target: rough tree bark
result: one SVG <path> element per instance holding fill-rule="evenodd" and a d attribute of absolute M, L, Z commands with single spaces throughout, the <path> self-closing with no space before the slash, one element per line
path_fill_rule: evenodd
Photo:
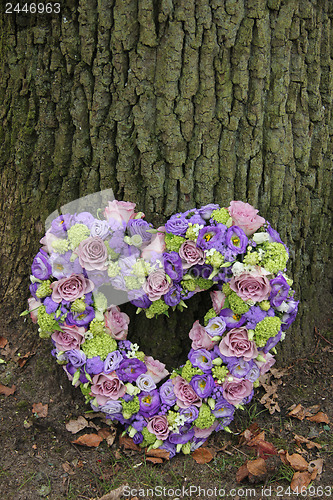
<path fill-rule="evenodd" d="M 313 329 L 329 306 L 332 269 L 332 113 L 333 4 L 325 0 L 61 0 L 61 15 L 5 14 L 3 3 L 1 16 L 0 127 L 1 208 L 0 231 L 2 244 L 1 271 L 1 321 L 8 337 L 28 330 L 18 314 L 25 306 L 30 263 L 44 229 L 44 221 L 51 212 L 66 202 L 89 193 L 112 187 L 117 198 L 134 201 L 150 221 L 161 224 L 171 213 L 214 201 L 223 205 L 234 199 L 249 201 L 278 229 L 290 248 L 291 260 L 290 269 L 301 304 L 299 318 L 282 350 L 284 361 L 312 346 Z M 177 316 L 164 326 L 168 338 L 157 323 L 135 329 L 145 331 L 138 337 L 144 348 L 152 330 L 158 332 L 159 351 L 169 349 L 168 361 L 177 363 L 184 337 L 175 326 L 181 322 L 184 332 L 193 318 L 189 315 L 184 323 Z M 28 335 L 36 335 L 29 325 Z"/>

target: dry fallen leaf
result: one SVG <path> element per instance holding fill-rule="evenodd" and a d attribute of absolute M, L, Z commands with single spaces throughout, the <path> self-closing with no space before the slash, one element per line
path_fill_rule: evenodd
<path fill-rule="evenodd" d="M 266 441 L 265 440 L 265 432 L 261 431 L 253 437 L 246 442 L 247 445 L 256 449 L 257 453 L 258 456 L 265 459 L 266 458 L 271 455 L 276 455 L 277 451 L 275 447 L 270 443 Z M 249 436 L 249 434 L 245 434 L 245 430 L 243 434 L 244 437 Z"/>
<path fill-rule="evenodd" d="M 213 450 L 209 448 L 201 448 L 203 447 L 197 449 L 192 453 L 192 457 L 198 464 L 202 464 L 209 463 L 214 458 L 215 454 L 214 450 Z"/>
<path fill-rule="evenodd" d="M 85 434 L 81 436 L 72 443 L 74 443 L 80 445 L 84 445 L 90 447 L 98 447 L 101 442 L 103 438 L 96 434 L 90 433 L 92 434 Z"/>
<path fill-rule="evenodd" d="M 300 403 L 296 405 L 295 404 L 293 405 L 289 408 L 287 409 L 291 410 L 287 415 L 298 419 L 302 421 L 305 417 L 310 417 L 320 409 L 320 405 L 315 405 L 308 408 L 303 407 Z"/>
<path fill-rule="evenodd" d="M 43 405 L 42 403 L 34 403 L 31 410 L 33 414 L 40 418 L 45 418 L 48 414 L 48 404 Z"/>
<path fill-rule="evenodd" d="M 323 463 L 324 463 L 323 459 L 318 459 L 310 462 L 308 468 L 308 472 L 312 473 L 316 470 L 319 475 L 322 473 L 323 467 Z"/>
<path fill-rule="evenodd" d="M 294 438 L 295 441 L 298 445 L 305 444 L 308 449 L 317 448 L 317 449 L 321 449 L 322 447 L 323 446 L 310 440 L 309 439 L 299 435 L 297 435 L 295 433 Z"/>
<path fill-rule="evenodd" d="M 65 472 L 70 475 L 74 475 L 75 473 L 71 467 L 68 462 L 62 464 L 62 467 Z"/>
<path fill-rule="evenodd" d="M 31 351 L 33 352 L 29 352 L 22 356 L 18 356 L 16 360 L 18 364 L 22 369 L 26 363 L 30 358 L 31 357 L 35 354 L 35 351 Z"/>
<path fill-rule="evenodd" d="M 312 474 L 306 471 L 302 472 L 297 471 L 294 475 L 291 482 L 290 487 L 291 489 L 299 494 L 303 493 L 309 485 L 313 479 Z"/>
<path fill-rule="evenodd" d="M 170 456 L 170 452 L 166 451 L 168 450 L 160 449 L 152 449 L 146 452 L 146 456 L 151 456 L 161 458 L 165 458 L 163 459 L 169 460 Z"/>
<path fill-rule="evenodd" d="M 1 336 L 0 337 L 0 347 L 1 349 L 5 347 L 7 345 L 8 341 L 5 337 Z"/>
<path fill-rule="evenodd" d="M 120 436 L 119 441 L 119 445 L 124 447 L 124 449 L 130 449 L 136 451 L 141 451 L 141 448 L 132 441 L 134 440 L 127 436 Z"/>
<path fill-rule="evenodd" d="M 7 396 L 14 394 L 16 390 L 16 386 L 14 385 L 10 388 L 0 383 L 0 394 Z"/>
<path fill-rule="evenodd" d="M 125 488 L 128 488 L 128 484 L 125 484 L 99 498 L 98 500 L 120 500 L 124 492 Z"/>
<path fill-rule="evenodd" d="M 265 461 L 263 458 L 258 458 L 254 460 L 249 460 L 239 468 L 236 474 L 236 482 L 240 482 L 248 477 L 250 482 L 256 482 L 264 478 L 267 473 L 267 469 Z"/>
<path fill-rule="evenodd" d="M 309 421 L 317 423 L 324 423 L 329 424 L 330 422 L 328 416 L 324 413 L 320 411 L 316 414 L 310 417 L 306 417 Z"/>
<path fill-rule="evenodd" d="M 70 432 L 74 434 L 75 434 L 80 431 L 89 426 L 89 422 L 82 416 L 79 416 L 76 420 L 72 419 L 67 423 L 66 424 L 66 429 Z"/>
<path fill-rule="evenodd" d="M 116 431 L 115 429 L 111 429 L 111 431 L 107 428 L 102 428 L 98 431 L 98 435 L 104 439 L 105 439 L 109 447 L 113 445 L 116 435 Z"/>
<path fill-rule="evenodd" d="M 146 461 L 156 464 L 163 463 L 163 459 L 158 457 L 148 457 L 150 456 L 146 457 Z"/>
<path fill-rule="evenodd" d="M 287 450 L 286 454 L 286 458 L 290 466 L 296 471 L 303 471 L 307 470 L 309 465 L 307 461 L 299 454 L 295 453 L 291 455 L 290 456 Z"/>

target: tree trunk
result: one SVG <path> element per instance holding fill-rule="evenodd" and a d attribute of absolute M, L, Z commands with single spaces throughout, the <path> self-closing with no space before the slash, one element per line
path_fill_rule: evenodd
<path fill-rule="evenodd" d="M 44 221 L 49 214 L 66 202 L 103 189 L 112 188 L 117 199 L 136 201 L 138 209 L 146 212 L 146 219 L 158 225 L 173 213 L 215 201 L 226 207 L 233 198 L 249 202 L 278 230 L 290 249 L 290 273 L 294 278 L 300 309 L 298 318 L 282 349 L 283 360 L 300 355 L 312 347 L 313 330 L 330 308 L 332 268 L 332 113 L 333 4 L 327 0 L 61 0 L 61 14 L 6 14 L 1 6 L 1 140 L 0 232 L 2 243 L 1 273 L 2 323 L 6 333 L 36 335 L 35 330 L 18 316 L 26 306 L 30 265 L 44 231 Z M 147 352 L 166 351 L 169 363 L 177 363 L 189 345 L 184 341 L 197 310 L 195 303 L 191 312 L 168 320 L 137 321 L 137 340 Z M 155 331 L 156 346 L 148 347 Z"/>

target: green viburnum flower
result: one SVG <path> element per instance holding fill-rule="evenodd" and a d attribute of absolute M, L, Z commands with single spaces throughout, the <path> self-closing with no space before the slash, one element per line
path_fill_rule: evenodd
<path fill-rule="evenodd" d="M 186 239 L 180 236 L 177 236 L 172 234 L 166 233 L 165 235 L 165 239 L 166 249 L 169 251 L 174 251 L 178 252 L 181 246 L 186 240 Z"/>
<path fill-rule="evenodd" d="M 217 222 L 226 225 L 230 217 L 228 210 L 225 208 L 221 208 L 217 210 L 212 211 L 211 218 Z"/>
<path fill-rule="evenodd" d="M 169 410 L 166 416 L 167 418 L 168 423 L 171 428 L 175 423 L 176 419 L 178 415 L 178 413 L 171 410 Z"/>
<path fill-rule="evenodd" d="M 110 262 L 108 266 L 108 271 L 107 269 L 108 275 L 108 276 L 112 278 L 117 276 L 120 272 L 120 267 L 117 262 Z"/>
<path fill-rule="evenodd" d="M 281 326 L 281 321 L 277 316 L 271 317 L 267 316 L 256 325 L 254 332 L 254 336 L 257 347 L 264 347 L 268 339 L 275 336 L 279 333 Z"/>
<path fill-rule="evenodd" d="M 140 408 L 140 404 L 138 396 L 134 396 L 133 399 L 127 402 L 122 399 L 118 400 L 121 402 L 123 410 L 122 412 L 124 418 L 128 419 L 134 414 L 138 412 Z"/>
<path fill-rule="evenodd" d="M 90 236 L 90 231 L 88 227 L 84 224 L 77 223 L 70 227 L 67 232 L 68 238 L 70 245 L 71 249 L 75 249 L 81 242 L 82 241 L 86 239 Z"/>
<path fill-rule="evenodd" d="M 224 257 L 220 252 L 216 251 L 211 255 L 208 255 L 206 258 L 205 262 L 208 264 L 212 265 L 215 269 L 218 269 L 224 262 Z"/>
<path fill-rule="evenodd" d="M 142 351 L 137 351 L 136 354 L 137 359 L 141 360 L 139 361 L 144 361 L 145 355 L 146 354 Z"/>
<path fill-rule="evenodd" d="M 101 292 L 99 292 L 94 294 L 94 305 L 95 309 L 104 312 L 107 308 L 107 299 L 105 295 Z"/>
<path fill-rule="evenodd" d="M 66 239 L 60 239 L 60 238 L 53 241 L 52 241 L 51 245 L 53 249 L 56 253 L 63 254 L 64 254 L 68 251 L 69 247 L 69 241 Z"/>
<path fill-rule="evenodd" d="M 109 258 L 110 257 L 113 261 L 114 259 L 114 261 L 118 259 L 119 255 L 117 252 L 108 245 L 106 245 L 107 250 Z"/>
<path fill-rule="evenodd" d="M 154 444 L 157 438 L 156 435 L 148 431 L 146 427 L 144 427 L 141 432 L 143 432 L 142 433 L 144 440 L 140 445 L 141 447 L 142 445 L 142 443 L 144 443 L 143 447 Z"/>
<path fill-rule="evenodd" d="M 231 292 L 228 296 L 229 303 L 230 307 L 231 310 L 237 314 L 241 315 L 249 311 L 249 306 L 238 296 L 236 292 L 231 291 Z"/>
<path fill-rule="evenodd" d="M 232 293 L 232 289 L 231 291 L 229 283 L 224 283 L 222 286 L 222 290 L 225 295 L 228 296 Z"/>
<path fill-rule="evenodd" d="M 40 328 L 40 334 L 46 333 L 50 333 L 50 334 L 54 331 L 60 330 L 59 324 L 58 323 L 54 318 L 53 316 L 48 314 L 46 311 L 45 306 L 41 305 L 38 309 L 37 314 L 37 321 Z"/>
<path fill-rule="evenodd" d="M 181 450 L 183 453 L 184 454 L 186 455 L 191 453 L 191 444 L 188 440 L 188 442 L 182 445 Z"/>
<path fill-rule="evenodd" d="M 189 382 L 190 382 L 193 376 L 196 375 L 203 375 L 203 371 L 201 369 L 194 367 L 190 361 L 188 359 L 183 367 L 181 374 L 182 378 L 183 378 Z"/>
<path fill-rule="evenodd" d="M 83 295 L 83 297 L 76 299 L 71 305 L 71 311 L 75 312 L 80 313 L 84 312 L 86 308 L 85 298 Z"/>
<path fill-rule="evenodd" d="M 268 311 L 269 310 L 271 306 L 270 307 L 270 302 L 267 300 L 263 300 L 265 301 L 262 301 L 258 304 L 260 308 L 264 311 Z"/>
<path fill-rule="evenodd" d="M 142 283 L 141 282 L 137 277 L 133 276 L 125 276 L 124 279 L 126 286 L 129 290 L 135 289 L 139 289 L 140 288 Z"/>
<path fill-rule="evenodd" d="M 226 366 L 213 366 L 212 371 L 212 377 L 222 382 L 224 382 L 225 379 L 229 372 Z"/>
<path fill-rule="evenodd" d="M 87 358 L 91 358 L 99 355 L 102 360 L 104 361 L 109 353 L 114 352 L 117 348 L 117 341 L 105 333 L 101 334 L 96 336 L 91 339 L 86 340 L 82 345 L 81 343 L 81 348 L 86 354 Z"/>
<path fill-rule="evenodd" d="M 135 276 L 143 278 L 149 274 L 151 270 L 152 269 L 150 264 L 143 259 L 137 259 L 135 263 L 133 264 L 132 268 L 132 272 Z"/>
<path fill-rule="evenodd" d="M 94 398 L 93 397 L 92 395 L 91 397 L 90 393 L 91 387 L 89 383 L 85 383 L 87 384 L 80 384 L 80 389 L 85 398 L 85 402 L 87 403 Z"/>
<path fill-rule="evenodd" d="M 258 253 L 254 251 L 255 252 L 249 252 L 244 256 L 243 260 L 243 264 L 248 265 L 254 266 L 259 264 L 259 255 Z"/>
<path fill-rule="evenodd" d="M 207 325 L 209 321 L 209 320 L 217 316 L 215 310 L 212 308 L 208 310 L 204 317 L 204 326 L 208 326 Z"/>
<path fill-rule="evenodd" d="M 200 277 L 194 280 L 196 285 L 197 286 L 201 289 L 203 290 L 207 290 L 213 286 L 214 282 L 211 280 Z"/>
<path fill-rule="evenodd" d="M 52 290 L 50 286 L 51 285 L 51 281 L 49 280 L 45 280 L 39 285 L 35 293 L 38 298 L 44 298 L 51 295 L 52 294 Z"/>
<path fill-rule="evenodd" d="M 211 413 L 211 409 L 208 405 L 204 403 L 200 408 L 199 410 L 199 414 L 197 418 L 194 422 L 195 426 L 201 429 L 205 429 L 211 427 L 216 419 L 214 415 Z"/>
<path fill-rule="evenodd" d="M 146 317 L 150 319 L 154 317 L 155 315 L 159 315 L 164 313 L 168 311 L 169 306 L 161 299 L 157 299 L 159 300 L 154 301 L 151 306 L 147 309 L 145 310 L 146 316 Z"/>
<path fill-rule="evenodd" d="M 199 225 L 197 224 L 193 225 L 190 223 L 189 222 L 189 226 L 186 232 L 186 238 L 194 241 L 197 239 L 198 235 Z"/>
<path fill-rule="evenodd" d="M 275 242 L 271 243 L 266 242 L 261 246 L 265 251 L 261 264 L 268 272 L 273 273 L 277 273 L 278 271 L 282 271 L 286 268 L 286 264 L 288 259 L 288 254 L 283 244 Z"/>
<path fill-rule="evenodd" d="M 186 280 L 182 280 L 181 283 L 182 288 L 187 290 L 190 291 L 194 291 L 196 287 L 195 279 L 188 279 Z"/>
<path fill-rule="evenodd" d="M 100 335 L 105 333 L 105 325 L 104 321 L 98 321 L 95 317 L 91 322 L 89 328 L 90 332 L 94 335 Z"/>

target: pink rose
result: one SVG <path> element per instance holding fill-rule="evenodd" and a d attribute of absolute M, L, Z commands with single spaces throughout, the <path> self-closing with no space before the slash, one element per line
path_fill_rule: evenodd
<path fill-rule="evenodd" d="M 79 327 L 75 325 L 70 325 L 65 324 L 61 326 L 62 331 L 56 331 L 52 333 L 51 337 L 55 343 L 55 347 L 60 351 L 67 351 L 73 349 L 79 349 L 81 344 L 84 343 L 85 338 L 84 335 L 86 331 L 84 327 Z"/>
<path fill-rule="evenodd" d="M 151 242 L 142 250 L 141 257 L 146 260 L 149 260 L 153 252 L 162 255 L 166 247 L 165 240 L 165 233 L 163 232 L 159 232 L 154 235 L 153 236 Z M 162 231 L 164 230 L 164 226 L 158 227 L 158 231 Z"/>
<path fill-rule="evenodd" d="M 156 384 L 166 377 L 169 373 L 165 368 L 165 364 L 164 364 L 150 356 L 145 356 L 144 361 L 146 365 L 147 369 L 147 372 Z"/>
<path fill-rule="evenodd" d="M 216 344 L 208 334 L 205 329 L 201 324 L 200 326 L 199 320 L 196 320 L 191 329 L 189 333 L 189 337 L 192 341 L 191 347 L 195 350 L 204 348 L 202 349 L 212 350 Z"/>
<path fill-rule="evenodd" d="M 257 302 L 265 300 L 268 300 L 271 290 L 271 286 L 269 281 L 266 275 L 265 276 L 265 271 L 259 269 L 251 272 L 245 272 L 239 275 L 233 276 L 229 283 L 231 290 L 237 293 L 240 298 L 245 301 L 250 300 Z"/>
<path fill-rule="evenodd" d="M 203 429 L 199 428 L 195 426 L 194 429 L 194 436 L 197 438 L 203 439 L 209 437 L 210 434 L 215 430 L 219 423 L 216 419 L 215 422 L 210 427 Z"/>
<path fill-rule="evenodd" d="M 123 383 L 117 376 L 115 372 L 111 372 L 113 373 L 107 374 L 102 373 L 96 375 L 92 378 L 91 395 L 96 398 L 98 405 L 104 405 L 110 400 L 116 400 L 124 396 L 126 392 L 126 387 Z"/>
<path fill-rule="evenodd" d="M 179 250 L 179 254 L 182 260 L 186 262 L 183 264 L 183 269 L 187 269 L 192 266 L 198 264 L 204 264 L 205 260 L 205 256 L 204 251 L 197 247 L 195 242 L 191 240 L 186 240 L 181 246 Z"/>
<path fill-rule="evenodd" d="M 33 322 L 33 323 L 37 323 L 38 311 L 39 306 L 42 305 L 42 302 L 41 302 L 32 297 L 28 299 L 29 310 L 30 312 L 30 316 Z"/>
<path fill-rule="evenodd" d="M 42 248 L 45 251 L 49 254 L 50 254 L 54 251 L 52 247 L 52 243 L 57 240 L 60 239 L 52 233 L 51 234 L 51 229 L 48 229 L 45 235 L 41 238 L 40 243 L 43 245 Z"/>
<path fill-rule="evenodd" d="M 111 337 L 117 340 L 125 340 L 127 336 L 128 330 L 128 325 L 130 321 L 129 317 L 126 313 L 120 312 L 120 307 L 112 305 L 107 310 L 104 315 L 106 331 L 110 334 Z"/>
<path fill-rule="evenodd" d="M 171 284 L 168 280 L 164 270 L 158 269 L 149 274 L 144 285 L 143 283 L 143 288 L 144 292 L 148 295 L 148 297 L 151 301 L 155 301 L 161 298 L 164 294 L 168 292 L 171 286 Z"/>
<path fill-rule="evenodd" d="M 256 365 L 260 368 L 260 375 L 262 375 L 269 371 L 271 367 L 275 364 L 276 361 L 273 355 L 269 353 L 265 353 L 261 352 L 259 353 L 264 357 L 266 361 L 255 361 Z"/>
<path fill-rule="evenodd" d="M 187 408 L 193 405 L 200 406 L 202 405 L 202 401 L 195 392 L 191 385 L 184 379 L 180 376 L 178 376 L 174 378 L 173 377 L 172 382 L 174 386 L 174 392 L 177 398 L 176 404 L 181 408 Z"/>
<path fill-rule="evenodd" d="M 149 419 L 147 426 L 148 431 L 156 435 L 157 439 L 162 440 L 166 440 L 170 432 L 169 429 L 169 425 L 167 419 L 164 415 L 158 415 Z"/>
<path fill-rule="evenodd" d="M 111 219 L 121 222 L 125 222 L 127 224 L 130 219 L 134 218 L 135 212 L 134 210 L 136 205 L 135 203 L 115 200 L 108 202 L 108 206 L 104 209 L 104 217 L 109 223 Z"/>
<path fill-rule="evenodd" d="M 61 279 L 50 284 L 52 291 L 52 297 L 51 297 L 54 302 L 59 303 L 63 300 L 67 301 L 72 302 L 81 297 L 85 294 L 90 293 L 94 288 L 93 282 L 86 278 L 81 274 L 72 274 L 71 276 Z"/>
<path fill-rule="evenodd" d="M 218 315 L 222 309 L 224 305 L 226 295 L 221 291 L 219 290 L 216 291 L 212 291 L 211 290 L 210 295 L 212 302 L 213 308 L 216 314 Z"/>
<path fill-rule="evenodd" d="M 239 201 L 231 201 L 229 208 L 228 207 L 229 214 L 232 219 L 233 224 L 241 228 L 247 236 L 253 235 L 252 234 L 265 223 L 265 219 L 258 215 L 258 211 L 252 206 L 250 204 Z"/>
<path fill-rule="evenodd" d="M 244 361 L 249 361 L 254 358 L 258 356 L 257 348 L 255 342 L 248 339 L 248 330 L 244 327 L 238 327 L 240 328 L 235 328 L 229 331 L 225 337 L 224 336 L 219 345 L 219 349 L 222 355 L 229 357 L 243 357 Z"/>
<path fill-rule="evenodd" d="M 233 381 L 225 381 L 223 384 L 223 396 L 226 401 L 233 405 L 241 404 L 244 398 L 248 397 L 251 393 L 254 385 L 250 381 L 243 379 L 234 378 Z"/>
<path fill-rule="evenodd" d="M 93 237 L 89 237 L 81 242 L 75 252 L 78 255 L 80 264 L 83 267 L 88 271 L 98 270 L 102 271 L 106 270 L 108 266 L 107 262 L 108 254 L 106 246 L 102 238 L 97 236 Z"/>

